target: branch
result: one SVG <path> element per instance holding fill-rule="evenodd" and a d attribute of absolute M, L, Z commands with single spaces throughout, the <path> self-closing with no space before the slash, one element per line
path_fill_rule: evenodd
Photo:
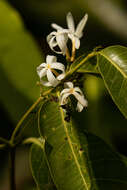
<path fill-rule="evenodd" d="M 7 140 L 1 137 L 0 138 L 0 142 L 2 142 L 2 143 L 10 145 L 10 142 Z"/>
<path fill-rule="evenodd" d="M 16 126 L 12 134 L 10 141 L 11 144 L 13 144 L 15 137 L 17 133 L 20 128 L 20 126 L 21 126 L 23 122 L 33 110 L 38 104 L 42 101 L 43 97 L 39 97 L 36 101 L 27 111 L 20 120 Z"/>

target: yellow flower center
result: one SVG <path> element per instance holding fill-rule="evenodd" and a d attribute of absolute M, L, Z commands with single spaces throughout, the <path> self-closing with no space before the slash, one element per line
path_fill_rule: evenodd
<path fill-rule="evenodd" d="M 47 68 L 50 69 L 51 68 L 50 64 L 47 64 Z"/>
<path fill-rule="evenodd" d="M 69 93 L 73 94 L 74 92 L 74 88 L 71 88 L 69 91 Z"/>

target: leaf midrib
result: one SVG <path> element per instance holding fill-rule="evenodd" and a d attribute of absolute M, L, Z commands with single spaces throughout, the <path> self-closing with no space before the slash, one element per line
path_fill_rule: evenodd
<path fill-rule="evenodd" d="M 114 61 L 107 56 L 101 52 L 99 52 L 99 54 L 106 58 L 109 62 L 111 62 L 114 67 L 118 70 L 119 70 L 120 73 L 126 78 L 127 78 L 127 75 L 121 70 L 123 69 L 119 69 L 121 68 L 116 64 L 115 63 Z"/>
<path fill-rule="evenodd" d="M 87 190 L 89 190 L 87 184 L 87 183 L 82 173 L 81 168 L 76 155 L 74 151 L 70 136 L 69 136 L 67 127 L 66 123 L 64 119 L 64 114 L 62 108 L 60 108 L 61 117 L 63 122 L 64 129 L 67 136 L 68 142 L 70 146 L 72 152 L 75 162 L 80 174 L 83 181 L 84 185 L 86 189 Z"/>

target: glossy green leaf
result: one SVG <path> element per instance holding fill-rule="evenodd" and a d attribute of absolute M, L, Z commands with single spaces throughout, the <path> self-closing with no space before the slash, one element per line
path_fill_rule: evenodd
<path fill-rule="evenodd" d="M 127 119 L 127 48 L 122 46 L 111 46 L 104 49 L 98 53 L 98 64 L 99 70 L 102 76 L 106 86 L 112 98 L 120 110 Z"/>
<path fill-rule="evenodd" d="M 55 187 L 52 182 L 49 169 L 47 164 L 44 150 L 45 148 L 45 144 L 44 142 L 40 144 L 42 144 L 42 147 L 36 144 L 33 144 L 31 148 L 30 155 L 30 162 L 32 173 L 33 176 L 37 186 L 39 190 L 55 190 Z"/>
<path fill-rule="evenodd" d="M 67 123 L 64 119 L 64 112 L 56 102 L 46 102 L 42 108 L 40 119 L 40 129 L 41 133 L 46 140 L 49 145 L 50 143 L 51 149 L 50 154 L 47 155 L 48 163 L 49 161 L 50 170 L 52 173 L 52 179 L 58 190 L 75 190 L 79 189 L 84 190 L 94 189 L 99 190 L 105 190 L 109 189 L 113 190 L 120 190 L 118 189 L 126 190 L 127 186 L 127 167 L 126 162 L 123 158 L 113 151 L 101 140 L 97 137 L 93 135 L 85 133 L 79 133 L 74 122 L 71 121 Z M 83 124 L 85 129 L 85 122 L 84 124 Z"/>
<path fill-rule="evenodd" d="M 84 63 L 77 71 L 77 72 L 82 73 L 87 73 L 98 74 L 99 72 L 97 66 L 97 62 L 96 57 L 92 57 L 92 58 L 85 62 L 84 60 L 87 55 L 88 54 L 85 54 L 81 56 L 76 59 L 72 64 L 70 68 L 71 69 L 72 69 L 78 65 L 80 63 L 84 61 Z"/>

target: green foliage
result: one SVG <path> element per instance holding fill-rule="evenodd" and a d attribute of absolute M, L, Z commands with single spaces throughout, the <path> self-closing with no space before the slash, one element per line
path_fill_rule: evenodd
<path fill-rule="evenodd" d="M 80 62 L 82 62 L 82 66 L 77 70 L 77 72 L 82 73 L 83 73 L 98 74 L 99 72 L 97 68 L 97 64 L 96 57 L 92 57 L 92 58 L 85 62 L 84 59 L 85 59 L 87 55 L 85 52 L 85 54 L 77 58 L 71 66 L 70 69 L 72 69 L 77 66 Z"/>
<path fill-rule="evenodd" d="M 69 122 L 65 121 L 65 114 L 60 106 L 57 102 L 48 102 L 43 105 L 40 115 L 40 126 L 39 130 L 41 135 L 46 139 L 46 141 L 50 146 L 50 151 L 47 147 L 45 150 L 46 160 L 48 160 L 48 167 L 51 169 L 49 174 L 57 188 L 61 190 L 72 189 L 74 190 L 81 189 L 87 190 L 91 188 L 100 190 L 109 189 L 113 190 L 126 189 L 127 185 L 126 181 L 127 179 L 127 160 L 123 157 L 115 152 L 100 139 L 95 136 L 85 132 L 78 132 L 82 131 L 83 127 L 79 129 L 75 124 L 79 121 L 74 122 L 73 117 Z M 112 46 L 102 50 L 97 53 L 97 64 L 96 61 L 96 56 L 88 61 L 83 61 L 86 56 L 82 56 L 77 59 L 71 66 L 71 70 L 75 70 L 74 68 L 79 64 L 82 66 L 76 72 L 89 73 L 100 73 L 102 77 L 111 96 L 117 105 L 120 109 L 122 113 L 126 116 L 126 98 L 125 94 L 127 85 L 126 80 L 126 60 L 127 48 L 120 46 Z M 35 162 L 31 161 L 32 167 L 34 167 L 34 163 Z M 43 172 L 40 174 L 44 175 L 44 171 L 40 170 Z M 40 183 L 37 177 L 36 180 Z M 124 103 L 120 104 L 122 100 Z M 121 94 L 118 96 L 119 92 Z"/>
<path fill-rule="evenodd" d="M 47 159 L 45 153 L 45 142 L 40 141 L 40 142 L 42 145 L 43 146 L 36 145 L 38 144 L 33 144 L 31 148 L 30 156 L 31 166 L 32 172 L 34 179 L 36 182 L 38 189 L 55 190 L 55 188 L 52 182 L 50 175 L 50 171 L 48 167 L 48 163 L 47 165 L 48 160 L 45 159 Z"/>
<path fill-rule="evenodd" d="M 30 33 L 26 30 L 24 25 L 17 11 L 7 4 L 6 1 L 1 0 L 0 3 L 1 10 L 0 13 L 0 76 L 1 84 L 3 89 L 0 94 L 0 99 L 11 116 L 12 120 L 16 121 L 20 118 L 27 106 L 33 102 L 37 98 L 39 94 L 39 89 L 36 84 L 37 79 L 38 80 L 36 72 L 36 68 L 41 62 L 41 55 L 38 47 L 35 41 Z"/>
<path fill-rule="evenodd" d="M 82 65 L 78 68 L 77 72 L 87 74 L 87 73 L 92 74 L 101 74 L 102 77 L 105 83 L 105 85 L 110 95 L 120 110 L 127 119 L 127 100 L 126 96 L 127 92 L 127 61 L 126 63 L 127 55 L 127 48 L 123 46 L 119 46 L 117 45 L 115 46 L 110 46 L 100 51 L 99 51 L 94 55 L 90 59 L 86 60 L 86 56 L 84 55 L 76 59 L 76 60 L 71 66 L 71 68 L 72 70 L 79 65 Z M 97 62 L 96 60 L 97 57 Z"/>
<path fill-rule="evenodd" d="M 101 74 L 105 83 L 106 87 L 112 98 L 120 110 L 127 119 L 127 60 L 127 48 L 122 46 L 111 46 L 109 47 L 104 49 L 98 53 L 98 67 Z"/>
<path fill-rule="evenodd" d="M 111 46 L 99 51 L 97 47 L 89 54 L 86 53 L 77 58 L 71 66 L 67 66 L 67 71 L 66 76 L 57 88 L 39 87 L 36 86 L 37 79 L 36 68 L 42 61 L 42 56 L 34 38 L 26 29 L 20 16 L 16 10 L 10 6 L 6 0 L 0 0 L 0 78 L 2 89 L 0 95 L 0 103 L 2 103 L 14 123 L 18 121 L 21 116 L 27 110 L 29 105 L 41 94 L 43 98 L 41 97 L 35 102 L 18 123 L 9 141 L 1 138 L 1 148 L 7 147 L 15 149 L 18 144 L 22 144 L 33 143 L 31 147 L 30 156 L 32 174 L 38 189 L 43 190 L 45 189 L 50 190 L 102 190 L 127 190 L 127 158 L 120 155 L 113 150 L 98 137 L 88 132 L 89 127 L 91 124 L 96 135 L 97 124 L 102 127 L 108 123 L 102 125 L 110 114 L 107 114 L 103 120 L 97 121 L 100 116 L 98 110 L 98 103 L 103 94 L 103 87 L 100 87 L 100 83 L 94 77 L 98 76 L 102 78 L 106 87 L 113 100 L 123 115 L 127 118 L 127 100 L 126 96 L 127 92 L 127 48 L 122 46 Z M 50 3 L 47 1 L 46 3 L 32 0 L 24 1 L 17 2 L 12 1 L 22 12 L 24 17 L 28 19 L 32 23 L 38 21 L 32 28 L 44 28 L 45 33 L 48 22 L 43 15 L 47 18 L 48 14 L 53 15 L 60 21 L 62 19 L 57 14 L 62 15 L 62 11 L 67 12 L 68 6 L 68 2 L 57 6 L 57 1 Z M 93 102 L 93 108 L 90 104 L 88 113 L 77 114 L 73 109 L 65 113 L 59 103 L 58 97 L 59 91 L 63 90 L 64 82 L 72 81 L 77 85 L 83 87 L 87 94 L 89 102 Z M 116 33 L 122 34 L 125 39 L 127 33 L 123 31 L 126 20 L 126 15 L 120 18 L 123 22 L 119 22 L 112 25 L 112 21 L 107 25 L 111 25 L 111 29 Z M 93 1 L 89 0 L 90 8 L 86 8 L 98 16 L 100 9 L 93 10 Z M 86 50 L 93 43 L 92 39 L 94 36 L 92 30 L 91 42 L 86 42 L 87 45 Z M 81 8 L 82 2 L 75 2 Z M 38 135 L 42 138 L 33 138 Z M 50 10 L 51 5 L 55 7 Z M 61 7 L 63 10 L 58 13 Z M 23 137 L 30 137 L 24 140 Z M 87 2 L 82 6 L 87 6 Z M 120 28 L 118 23 L 122 23 Z M 111 140 L 106 139 L 108 143 Z M 72 6 L 71 0 L 69 5 Z M 90 74 L 94 75 L 93 79 Z M 112 122 L 108 127 L 112 126 Z M 41 30 L 36 32 L 41 33 Z M 104 2 L 107 6 L 106 1 Z M 105 131 L 101 128 L 99 129 Z"/>
<path fill-rule="evenodd" d="M 65 190 L 70 189 L 74 190 L 81 189 L 87 190 L 90 189 L 105 190 L 109 189 L 113 190 L 126 189 L 127 187 L 127 160 L 119 155 L 103 142 L 102 140 L 95 136 L 85 132 L 80 132 L 73 121 L 67 122 L 64 119 L 64 113 L 63 111 L 56 102 L 46 102 L 42 108 L 40 115 L 40 128 L 41 134 L 46 140 L 49 146 L 45 149 L 46 158 L 48 161 L 53 182 L 54 182 L 58 190 Z M 42 180 L 45 176 L 45 172 L 46 163 L 44 163 L 44 148 L 42 151 L 36 144 L 36 148 L 32 148 L 32 154 L 33 156 L 31 160 L 32 168 L 34 176 L 42 176 Z M 37 183 L 41 185 L 40 177 L 36 177 Z M 85 122 L 84 125 L 85 128 Z"/>

